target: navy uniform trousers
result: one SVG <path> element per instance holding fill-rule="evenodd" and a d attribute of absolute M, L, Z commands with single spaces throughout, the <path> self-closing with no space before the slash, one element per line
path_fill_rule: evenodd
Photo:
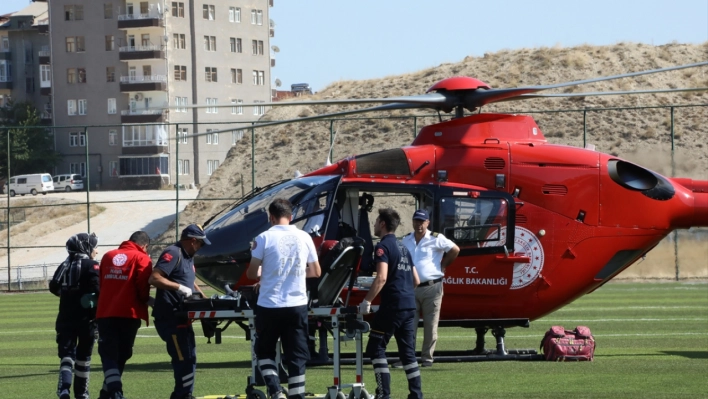
<path fill-rule="evenodd" d="M 195 378 L 197 360 L 196 353 L 196 345 L 194 331 L 188 320 L 168 319 L 165 320 L 155 320 L 155 327 L 160 337 L 166 344 L 168 353 L 171 357 L 171 362 L 173 369 L 175 384 L 173 392 L 170 399 L 175 399 L 190 398 L 193 391 Z"/>
<path fill-rule="evenodd" d="M 68 391 L 72 384 L 72 377 L 73 375 L 74 398 L 88 398 L 90 393 L 88 389 L 91 357 L 95 340 L 95 326 L 93 322 L 89 321 L 74 322 L 66 321 L 57 321 L 55 326 L 56 330 L 56 341 L 58 345 L 58 355 L 61 360 L 57 394 L 59 395 L 63 391 Z"/>
<path fill-rule="evenodd" d="M 122 376 L 127 361 L 132 357 L 134 342 L 141 323 L 141 319 L 125 318 L 102 318 L 97 320 L 99 334 L 98 351 L 101 358 L 102 366 L 104 374 L 104 382 L 99 399 L 110 397 L 115 392 L 123 393 Z"/>
<path fill-rule="evenodd" d="M 256 311 L 256 338 L 254 349 L 259 370 L 268 388 L 268 395 L 271 396 L 281 390 L 276 361 L 276 348 L 279 338 L 282 344 L 283 360 L 287 365 L 288 377 L 288 390 L 287 395 L 289 399 L 304 399 L 305 393 L 305 379 L 306 363 L 310 357 L 308 345 L 307 305 L 293 307 L 277 308 L 268 308 L 257 306 Z"/>
<path fill-rule="evenodd" d="M 374 315 L 366 349 L 366 353 L 371 359 L 377 384 L 375 399 L 389 399 L 391 394 L 390 389 L 391 378 L 386 355 L 386 348 L 392 336 L 395 337 L 398 346 L 399 356 L 406 374 L 409 390 L 408 399 L 422 399 L 421 380 L 419 368 L 415 354 L 417 319 L 414 309 L 407 310 L 379 309 Z"/>

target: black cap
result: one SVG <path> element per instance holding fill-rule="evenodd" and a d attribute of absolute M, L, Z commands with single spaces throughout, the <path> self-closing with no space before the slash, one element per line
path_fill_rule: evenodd
<path fill-rule="evenodd" d="M 195 238 L 200 239 L 203 241 L 205 245 L 209 245 L 212 243 L 208 239 L 203 229 L 200 225 L 195 224 L 191 224 L 182 231 L 181 235 L 181 239 L 191 238 Z"/>
<path fill-rule="evenodd" d="M 426 221 L 424 220 L 429 220 L 429 215 L 428 211 L 423 209 L 418 209 L 420 210 L 416 210 L 412 218 L 414 220 L 421 220 Z"/>

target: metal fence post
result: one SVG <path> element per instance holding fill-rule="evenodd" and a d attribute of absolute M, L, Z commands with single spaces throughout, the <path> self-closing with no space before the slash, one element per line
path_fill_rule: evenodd
<path fill-rule="evenodd" d="M 585 108 L 583 111 L 583 148 L 586 148 L 587 146 L 587 123 L 586 119 L 587 115 L 587 111 Z"/>
<path fill-rule="evenodd" d="M 333 119 L 331 120 L 330 121 L 330 129 L 329 127 L 330 133 L 330 148 L 328 156 L 328 159 L 331 163 L 333 160 L 333 150 L 334 136 L 333 127 L 334 123 L 334 119 Z"/>
<path fill-rule="evenodd" d="M 255 126 L 254 128 L 255 123 L 252 123 L 251 134 L 251 141 L 252 149 L 251 153 L 252 159 L 251 165 L 252 169 L 252 191 L 255 190 L 255 136 Z"/>
<path fill-rule="evenodd" d="M 676 178 L 675 163 L 675 136 L 674 113 L 675 109 L 672 105 L 670 108 L 670 125 L 671 147 L 671 176 Z M 678 231 L 674 231 L 674 244 L 675 266 L 675 280 L 679 282 L 680 276 L 680 268 L 678 252 Z"/>
<path fill-rule="evenodd" d="M 11 250 L 10 243 L 11 245 L 10 232 L 10 192 L 11 162 L 11 133 L 10 129 L 6 129 L 7 137 L 7 185 L 8 189 L 7 196 L 7 205 L 6 209 L 7 213 L 7 255 L 8 277 L 8 284 L 7 291 L 10 292 L 11 290 Z"/>
<path fill-rule="evenodd" d="M 175 236 L 177 240 L 179 237 L 179 143 L 180 139 L 179 128 L 179 122 L 175 126 L 176 137 L 175 154 L 175 177 L 176 202 L 175 217 Z"/>
<path fill-rule="evenodd" d="M 89 152 L 89 148 L 88 127 L 84 127 L 85 153 L 86 165 L 85 169 L 86 177 L 86 191 L 87 201 L 86 205 L 87 217 L 87 233 L 91 235 L 91 231 L 90 220 L 91 219 L 90 212 L 90 169 Z"/>

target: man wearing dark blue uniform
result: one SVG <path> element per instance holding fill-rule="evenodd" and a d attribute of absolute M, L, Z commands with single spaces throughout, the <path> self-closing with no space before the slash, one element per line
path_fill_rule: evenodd
<path fill-rule="evenodd" d="M 377 383 L 375 399 L 390 399 L 390 374 L 385 351 L 390 338 L 395 337 L 398 346 L 399 356 L 405 370 L 409 388 L 408 399 L 423 399 L 419 367 L 415 354 L 415 334 L 417 327 L 417 321 L 414 289 L 420 282 L 408 250 L 396 240 L 395 232 L 400 223 L 400 216 L 392 208 L 380 209 L 374 225 L 374 234 L 381 239 L 374 249 L 374 262 L 377 274 L 367 295 L 360 305 L 360 312 L 365 314 L 370 312 L 371 303 L 380 292 L 381 296 L 380 306 L 373 319 L 366 352 L 371 359 Z"/>
<path fill-rule="evenodd" d="M 155 302 L 152 314 L 155 322 L 155 327 L 160 337 L 166 344 L 168 353 L 171 357 L 175 383 L 174 390 L 169 399 L 192 399 L 196 368 L 196 346 L 194 333 L 189 320 L 185 317 L 179 317 L 175 315 L 180 303 L 180 297 L 190 297 L 193 290 L 201 292 L 195 282 L 195 271 L 193 261 L 193 256 L 202 246 L 211 244 L 200 225 L 191 224 L 182 231 L 180 241 L 164 250 L 153 269 L 149 282 L 157 288 Z"/>
<path fill-rule="evenodd" d="M 96 306 L 99 290 L 99 264 L 95 260 L 98 237 L 94 234 L 81 233 L 73 236 L 65 244 L 69 256 L 57 269 L 49 285 L 50 292 L 60 297 L 59 311 L 56 321 L 56 341 L 58 345 L 58 355 L 61 360 L 57 393 L 60 399 L 71 399 L 70 391 L 73 376 L 74 395 L 75 399 L 89 399 L 89 379 L 91 356 L 95 341 L 95 326 Z"/>

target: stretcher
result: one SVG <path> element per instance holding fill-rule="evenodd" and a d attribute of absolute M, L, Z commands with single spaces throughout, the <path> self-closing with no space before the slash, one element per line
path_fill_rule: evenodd
<path fill-rule="evenodd" d="M 362 338 L 364 333 L 369 332 L 369 326 L 358 312 L 358 307 L 348 306 L 347 300 L 340 299 L 340 294 L 347 283 L 351 286 L 363 252 L 363 246 L 354 244 L 342 249 L 330 264 L 322 265 L 322 276 L 318 279 L 316 300 L 311 300 L 308 312 L 309 323 L 325 324 L 333 337 L 333 384 L 326 388 L 326 394 L 314 395 L 307 394 L 306 398 L 345 399 L 370 399 L 363 380 L 364 351 Z M 257 388 L 265 385 L 258 368 L 254 350 L 255 324 L 255 300 L 251 287 L 240 287 L 235 292 L 226 287 L 227 294 L 218 297 L 186 299 L 181 307 L 185 316 L 192 320 L 200 320 L 207 337 L 213 336 L 217 344 L 221 342 L 221 333 L 232 323 L 239 325 L 246 333 L 246 339 L 251 341 L 251 369 L 243 395 L 213 395 L 202 397 L 206 399 L 267 399 L 266 390 Z M 341 342 L 355 340 L 355 378 L 353 382 L 344 383 L 341 374 Z M 279 370 L 281 385 L 287 381 L 287 375 L 278 355 L 275 362 L 279 364 Z"/>

